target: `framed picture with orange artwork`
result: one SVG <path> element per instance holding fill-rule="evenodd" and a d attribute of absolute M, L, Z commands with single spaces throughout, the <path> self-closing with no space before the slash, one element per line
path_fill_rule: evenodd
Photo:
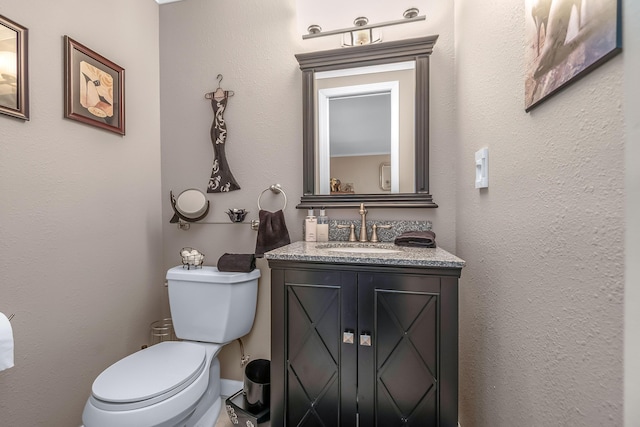
<path fill-rule="evenodd" d="M 123 135 L 125 134 L 124 83 L 124 69 L 106 58 L 69 37 L 65 35 L 64 39 L 65 49 L 65 117 L 74 120 Z"/>

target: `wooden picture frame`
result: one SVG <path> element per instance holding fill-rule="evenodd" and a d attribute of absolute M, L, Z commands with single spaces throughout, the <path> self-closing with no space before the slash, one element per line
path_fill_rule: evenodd
<path fill-rule="evenodd" d="M 525 87 L 525 111 L 528 112 L 542 102 L 601 65 L 621 51 L 622 42 L 621 17 L 621 0 L 541 0 L 525 0 L 526 29 L 525 60 L 526 64 Z"/>
<path fill-rule="evenodd" d="M 29 120 L 28 61 L 28 29 L 5 17 L 0 14 L 0 113 L 24 120 Z"/>
<path fill-rule="evenodd" d="M 67 36 L 64 36 L 65 52 L 65 117 L 123 135 L 125 134 L 124 84 L 124 69 L 113 62 Z"/>

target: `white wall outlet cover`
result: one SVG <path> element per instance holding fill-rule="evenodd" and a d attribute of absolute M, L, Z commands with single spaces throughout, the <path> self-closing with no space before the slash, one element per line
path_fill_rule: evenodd
<path fill-rule="evenodd" d="M 475 188 L 488 188 L 488 148 L 483 148 L 475 153 Z"/>

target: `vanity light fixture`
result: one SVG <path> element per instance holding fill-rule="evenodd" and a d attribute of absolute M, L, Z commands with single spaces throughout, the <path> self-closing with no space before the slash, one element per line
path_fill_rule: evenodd
<path fill-rule="evenodd" d="M 332 35 L 343 34 L 342 46 L 345 47 L 377 43 L 383 39 L 379 28 L 389 26 L 425 20 L 425 15 L 419 15 L 419 8 L 409 8 L 403 14 L 404 19 L 383 22 L 375 24 L 369 24 L 367 17 L 359 17 L 354 20 L 354 27 L 328 31 L 323 32 L 320 26 L 315 24 L 308 27 L 308 33 L 302 36 L 303 39 L 307 39 Z"/>
<path fill-rule="evenodd" d="M 348 31 L 343 34 L 342 43 L 342 47 L 349 47 L 358 45 L 362 45 L 378 43 L 382 41 L 381 31 L 377 28 L 368 27 L 370 28 Z M 366 27 L 368 23 L 368 18 L 364 17 L 359 17 L 354 20 L 354 25 L 358 28 Z"/>

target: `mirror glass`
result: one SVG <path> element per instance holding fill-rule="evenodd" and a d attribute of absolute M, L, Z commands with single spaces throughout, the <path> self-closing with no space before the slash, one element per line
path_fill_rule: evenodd
<path fill-rule="evenodd" d="M 203 192 L 197 189 L 189 189 L 181 192 L 176 199 L 171 190 L 170 195 L 170 200 L 172 208 L 174 211 L 174 216 L 171 218 L 170 223 L 176 223 L 180 220 L 188 222 L 194 222 L 202 220 L 208 214 L 210 204 Z"/>
<path fill-rule="evenodd" d="M 315 85 L 318 101 L 318 123 L 316 168 L 317 172 L 315 193 L 324 195 L 411 193 L 415 192 L 414 179 L 414 136 L 415 62 L 408 62 L 315 73 Z"/>
<path fill-rule="evenodd" d="M 13 109 L 18 109 L 18 104 L 17 78 L 18 74 L 17 49 L 17 31 L 0 24 L 0 105 L 6 107 Z"/>
<path fill-rule="evenodd" d="M 176 201 L 176 209 L 185 216 L 193 217 L 197 217 L 201 215 L 205 212 L 207 204 L 206 203 L 206 199 L 203 193 L 196 189 L 191 189 L 181 192 Z"/>
<path fill-rule="evenodd" d="M 303 192 L 298 208 L 349 208 L 364 203 L 371 207 L 436 207 L 429 190 L 429 58 L 438 35 L 412 39 L 295 55 L 303 74 Z"/>

